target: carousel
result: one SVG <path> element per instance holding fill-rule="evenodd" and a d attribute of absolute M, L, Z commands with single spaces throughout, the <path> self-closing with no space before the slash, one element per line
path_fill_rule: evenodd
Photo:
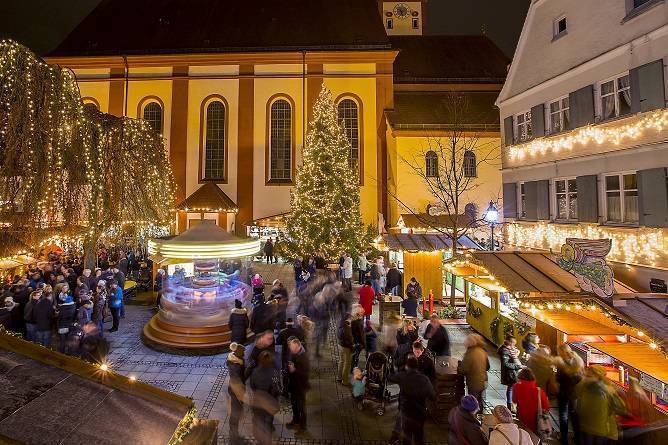
<path fill-rule="evenodd" d="M 212 221 L 204 220 L 177 237 L 149 240 L 149 253 L 154 264 L 154 277 L 158 269 L 166 270 L 158 313 L 144 326 L 143 335 L 145 342 L 150 346 L 173 350 L 224 350 L 230 343 L 228 320 L 237 299 L 246 307 L 250 307 L 251 289 L 243 280 L 249 257 L 260 251 L 260 241 L 234 236 L 218 226 Z"/>

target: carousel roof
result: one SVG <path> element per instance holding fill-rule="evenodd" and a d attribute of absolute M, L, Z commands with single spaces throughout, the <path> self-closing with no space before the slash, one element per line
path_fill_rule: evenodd
<path fill-rule="evenodd" d="M 225 258 L 237 258 L 256 254 L 260 249 L 260 240 L 238 237 L 226 231 L 210 220 L 202 220 L 202 221 L 176 237 L 168 239 L 156 239 L 149 241 L 149 253 L 154 256 L 160 262 L 170 259 L 202 259 Z"/>

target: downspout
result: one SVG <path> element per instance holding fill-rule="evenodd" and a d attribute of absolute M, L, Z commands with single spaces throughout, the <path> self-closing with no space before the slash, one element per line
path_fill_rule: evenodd
<path fill-rule="evenodd" d="M 128 107 L 128 98 L 129 76 L 129 71 L 128 60 L 126 55 L 122 56 L 124 62 L 125 72 L 124 70 L 125 76 L 125 91 L 124 104 L 123 117 L 127 117 Z"/>
<path fill-rule="evenodd" d="M 306 102 L 306 68 L 305 57 L 306 51 L 302 49 L 302 149 L 305 145 L 306 129 L 307 123 L 305 118 Z"/>

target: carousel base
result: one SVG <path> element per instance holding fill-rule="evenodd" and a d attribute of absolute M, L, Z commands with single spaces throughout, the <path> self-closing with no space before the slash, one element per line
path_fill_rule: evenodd
<path fill-rule="evenodd" d="M 164 321 L 156 313 L 144 327 L 142 338 L 145 344 L 154 349 L 164 352 L 192 355 L 206 355 L 219 353 L 229 350 L 230 338 L 230 331 L 227 325 L 195 327 L 188 327 L 172 324 Z"/>

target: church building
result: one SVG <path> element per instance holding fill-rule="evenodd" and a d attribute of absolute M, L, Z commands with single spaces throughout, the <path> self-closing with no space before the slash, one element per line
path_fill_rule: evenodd
<path fill-rule="evenodd" d="M 177 184 L 176 225 L 177 234 L 206 218 L 231 231 L 246 234 L 247 227 L 262 220 L 273 221 L 290 210 L 290 196 L 314 103 L 323 84 L 331 90 L 351 143 L 350 156 L 351 174 L 359 175 L 362 218 L 367 224 L 395 226 L 402 213 L 423 212 L 433 202 L 428 189 L 404 160 L 420 154 L 426 170 L 430 159 L 422 155 L 432 139 L 446 137 L 455 122 L 444 104 L 454 91 L 462 94 L 470 105 L 465 117 L 465 131 L 479 135 L 481 143 L 498 151 L 499 157 L 473 171 L 477 186 L 465 199 L 481 208 L 501 194 L 499 116 L 493 105 L 504 81 L 508 59 L 486 36 L 436 36 L 425 34 L 427 1 L 335 0 L 246 0 L 242 2 L 222 2 L 210 0 L 103 0 L 45 60 L 73 69 L 85 102 L 114 115 L 145 119 L 163 135 Z"/>

